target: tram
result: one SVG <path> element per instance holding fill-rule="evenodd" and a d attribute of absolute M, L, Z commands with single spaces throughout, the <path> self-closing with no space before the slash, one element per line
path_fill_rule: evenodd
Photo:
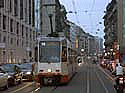
<path fill-rule="evenodd" d="M 36 76 L 37 82 L 41 84 L 42 85 L 46 85 L 50 84 L 54 85 L 61 84 L 67 84 L 70 80 L 72 76 L 76 73 L 78 64 L 77 64 L 76 60 L 77 56 L 76 50 L 72 48 L 71 47 L 71 42 L 66 39 L 67 38 L 59 37 L 43 37 L 40 39 L 39 46 L 39 59 L 37 67 L 37 74 Z"/>

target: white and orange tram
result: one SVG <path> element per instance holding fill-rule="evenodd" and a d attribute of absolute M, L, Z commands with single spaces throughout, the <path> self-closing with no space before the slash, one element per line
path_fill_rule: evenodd
<path fill-rule="evenodd" d="M 75 73 L 77 71 L 77 67 L 78 65 L 76 61 L 76 59 L 77 55 L 76 50 L 71 48 L 71 44 L 67 39 L 60 37 L 43 37 L 40 39 L 39 46 L 39 59 L 37 67 L 37 72 L 38 70 L 36 77 L 38 78 L 36 78 L 39 83 L 43 85 L 50 84 L 54 85 L 57 84 L 68 83 L 71 78 Z"/>

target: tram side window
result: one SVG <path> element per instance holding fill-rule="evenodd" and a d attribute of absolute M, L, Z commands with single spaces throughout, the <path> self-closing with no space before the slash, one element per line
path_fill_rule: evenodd
<path fill-rule="evenodd" d="M 69 63 L 72 64 L 73 62 L 72 51 L 69 47 L 68 51 L 69 55 L 68 53 L 69 57 L 68 55 Z"/>
<path fill-rule="evenodd" d="M 67 51 L 66 47 L 62 47 L 62 62 L 67 62 Z"/>

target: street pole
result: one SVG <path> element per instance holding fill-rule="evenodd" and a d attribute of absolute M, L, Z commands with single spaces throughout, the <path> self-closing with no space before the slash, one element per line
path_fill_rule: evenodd
<path fill-rule="evenodd" d="M 53 36 L 53 31 L 52 20 L 52 16 L 54 15 L 50 14 L 47 16 L 49 16 L 51 29 L 51 33 Z"/>
<path fill-rule="evenodd" d="M 89 57 L 89 36 L 88 38 L 88 59 Z"/>
<path fill-rule="evenodd" d="M 82 64 L 84 62 L 84 58 L 83 60 L 84 54 L 84 49 L 81 49 L 81 55 L 82 53 L 81 57 L 82 55 Z"/>
<path fill-rule="evenodd" d="M 38 60 L 37 67 L 38 70 L 36 71 L 39 72 L 39 47 L 40 37 L 37 38 L 38 42 L 37 46 L 38 48 L 38 55 L 37 59 L 38 57 L 37 62 Z"/>

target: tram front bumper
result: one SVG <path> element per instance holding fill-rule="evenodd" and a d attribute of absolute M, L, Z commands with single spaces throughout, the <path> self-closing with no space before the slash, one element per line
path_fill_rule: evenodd
<path fill-rule="evenodd" d="M 60 84 L 58 83 L 62 84 L 64 83 L 64 84 L 69 82 L 70 79 L 69 79 L 68 75 L 62 75 L 59 73 L 39 73 L 37 76 L 37 82 L 39 82 L 41 84 L 45 83 L 46 84 L 58 84 L 56 83 Z"/>

